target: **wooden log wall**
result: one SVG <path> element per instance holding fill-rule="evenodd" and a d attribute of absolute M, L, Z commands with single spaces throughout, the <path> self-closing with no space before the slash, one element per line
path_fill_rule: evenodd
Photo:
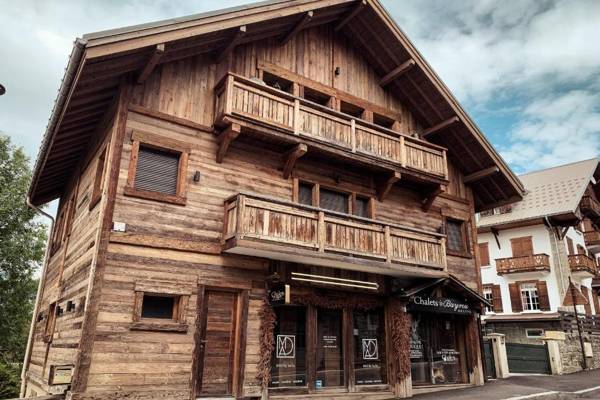
<path fill-rule="evenodd" d="M 199 285 L 238 289 L 248 297 L 247 318 L 242 322 L 247 345 L 239 356 L 245 360 L 243 368 L 239 396 L 258 396 L 262 392 L 256 376 L 259 359 L 260 310 L 262 306 L 268 266 L 268 260 L 220 254 L 224 200 L 240 191 L 251 192 L 292 201 L 294 180 L 282 178 L 283 163 L 281 153 L 260 143 L 233 141 L 222 164 L 215 161 L 219 144 L 211 126 L 214 120 L 214 87 L 227 70 L 250 78 L 256 76 L 258 62 L 267 61 L 305 77 L 366 100 L 400 115 L 400 131 L 412 132 L 421 130 L 406 108 L 378 85 L 380 79 L 347 40 L 328 27 L 305 30 L 282 48 L 269 40 L 240 46 L 218 66 L 210 56 L 197 56 L 159 66 L 144 84 L 135 87 L 127 120 L 112 222 L 125 223 L 125 232 L 111 231 L 107 251 L 95 335 L 85 393 L 79 393 L 73 398 L 119 398 L 119 391 L 151 390 L 171 398 L 189 398 L 194 395 L 198 366 L 194 356 L 197 334 Z M 377 176 L 346 165 L 326 162 L 306 156 L 299 159 L 293 171 L 294 177 L 374 198 L 375 219 L 437 232 L 441 230 L 445 217 L 463 219 L 473 226 L 472 197 L 459 172 L 449 164 L 450 184 L 447 193 L 437 198 L 428 212 L 423 211 L 424 194 L 411 186 L 394 186 L 383 202 L 377 201 Z M 190 146 L 187 175 L 186 205 L 169 204 L 125 195 L 134 131 L 153 135 L 157 140 L 182 141 Z M 157 332 L 132 330 L 136 284 L 141 282 L 167 291 L 174 286 L 187 289 L 191 293 L 184 319 L 188 327 L 185 332 Z M 95 233 L 98 228 L 98 208 L 88 213 L 85 199 L 78 201 L 79 206 L 74 225 L 75 238 L 64 275 L 70 277 L 69 292 L 78 297 L 85 292 Z M 448 271 L 472 287 L 477 288 L 476 258 L 448 256 Z M 57 327 L 67 349 L 51 354 L 52 363 L 74 358 L 78 319 L 72 319 L 70 332 L 59 318 Z M 45 353 L 38 326 L 31 373 L 42 378 Z M 89 196 L 92 168 L 85 168 L 81 174 L 78 199 Z M 48 287 L 53 287 L 60 251 L 50 261 Z M 56 295 L 50 290 L 44 295 L 43 310 Z M 473 249 L 477 242 L 475 230 L 470 228 L 470 245 Z M 333 66 L 340 66 L 341 75 L 336 75 Z M 197 183 L 193 178 L 196 172 L 201 176 Z"/>

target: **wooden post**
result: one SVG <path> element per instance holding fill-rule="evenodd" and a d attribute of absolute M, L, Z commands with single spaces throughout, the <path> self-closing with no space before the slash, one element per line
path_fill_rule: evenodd
<path fill-rule="evenodd" d="M 270 215 L 270 211 L 268 210 L 264 210 L 263 215 L 263 234 L 264 236 L 268 236 L 269 231 Z"/>
<path fill-rule="evenodd" d="M 400 163 L 403 168 L 406 167 L 406 155 L 405 142 L 405 138 L 404 136 L 400 136 Z"/>
<path fill-rule="evenodd" d="M 442 151 L 443 159 L 444 177 L 447 181 L 449 177 L 448 171 L 447 154 L 445 150 Z"/>
<path fill-rule="evenodd" d="M 236 224 L 236 237 L 241 240 L 244 236 L 244 223 L 243 219 L 244 219 L 245 206 L 246 196 L 244 195 L 239 195 L 238 198 L 238 203 L 237 208 L 238 206 L 237 215 L 238 213 Z"/>
<path fill-rule="evenodd" d="M 224 115 L 231 115 L 233 108 L 233 93 L 234 79 L 233 75 L 228 75 L 225 82 L 225 87 L 224 94 L 225 98 L 224 109 Z"/>
<path fill-rule="evenodd" d="M 325 226 L 324 213 L 323 211 L 319 211 L 318 216 L 318 228 L 317 230 L 318 234 L 317 238 L 318 242 L 319 252 L 324 252 L 325 250 L 325 239 L 326 231 Z"/>
<path fill-rule="evenodd" d="M 386 256 L 386 262 L 390 263 L 391 261 L 393 251 L 392 246 L 390 229 L 389 225 L 385 225 L 384 230 L 385 236 Z"/>
<path fill-rule="evenodd" d="M 441 241 L 441 257 L 444 269 L 444 271 L 447 271 L 446 249 L 446 238 L 442 238 Z"/>
<path fill-rule="evenodd" d="M 355 153 L 356 151 L 356 123 L 355 119 L 351 119 L 351 134 L 352 148 L 352 152 Z"/>
<path fill-rule="evenodd" d="M 295 99 L 294 102 L 293 126 L 294 134 L 299 136 L 300 132 L 300 103 L 299 99 Z"/>

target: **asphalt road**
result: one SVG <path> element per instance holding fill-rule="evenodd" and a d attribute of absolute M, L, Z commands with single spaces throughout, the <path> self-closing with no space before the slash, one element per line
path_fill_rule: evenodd
<path fill-rule="evenodd" d="M 519 400 L 525 396 L 529 400 L 558 400 L 581 399 L 591 399 L 600 400 L 600 369 L 596 370 L 581 372 L 573 374 L 559 376 L 541 375 L 515 375 L 503 380 L 494 380 L 487 383 L 483 386 L 413 396 L 415 400 L 480 400 Z M 585 391 L 594 387 L 596 390 Z"/>

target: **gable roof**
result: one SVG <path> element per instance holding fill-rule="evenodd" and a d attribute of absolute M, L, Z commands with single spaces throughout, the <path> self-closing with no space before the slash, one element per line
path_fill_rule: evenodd
<path fill-rule="evenodd" d="M 275 37 L 281 37 L 292 30 L 301 16 L 312 10 L 314 16 L 304 29 L 332 23 L 338 31 L 350 38 L 357 48 L 367 56 L 376 72 L 383 77 L 404 63 L 414 61 L 414 66 L 388 84 L 386 88 L 401 100 L 425 128 L 440 128 L 427 139 L 449 149 L 448 156 L 465 174 L 475 174 L 485 170 L 492 170 L 490 174 L 479 176 L 473 190 L 477 211 L 522 199 L 523 186 L 435 73 L 377 0 L 271 0 L 250 5 L 85 35 L 76 41 L 37 159 L 29 195 L 33 204 L 41 204 L 60 196 L 81 157 L 85 152 L 96 127 L 116 95 L 123 77 L 144 69 L 158 44 L 164 44 L 165 48 L 160 64 L 225 48 L 230 42 L 233 31 L 243 25 L 247 26 L 247 33 L 239 44 Z"/>
<path fill-rule="evenodd" d="M 523 200 L 513 204 L 510 211 L 506 213 L 479 217 L 478 228 L 497 227 L 508 224 L 548 217 L 576 214 L 582 197 L 589 183 L 594 179 L 600 179 L 600 159 L 591 159 L 550 168 L 521 175 L 519 177 L 526 190 Z"/>

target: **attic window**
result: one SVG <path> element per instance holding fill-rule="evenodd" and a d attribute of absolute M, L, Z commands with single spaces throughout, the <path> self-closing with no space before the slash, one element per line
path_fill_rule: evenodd
<path fill-rule="evenodd" d="M 178 204 L 185 205 L 186 177 L 189 148 L 185 143 L 168 139 L 160 136 L 134 132 L 132 136 L 133 140 L 129 172 L 125 194 L 132 196 Z"/>

